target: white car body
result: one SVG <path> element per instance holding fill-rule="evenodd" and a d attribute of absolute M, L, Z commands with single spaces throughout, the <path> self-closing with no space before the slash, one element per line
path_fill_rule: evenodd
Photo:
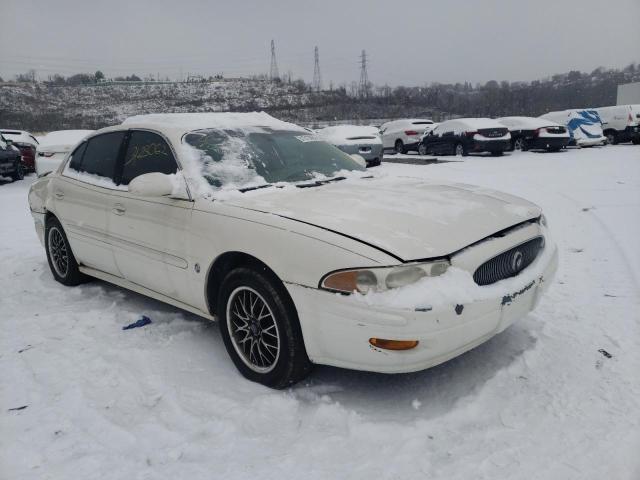
<path fill-rule="evenodd" d="M 589 109 L 569 109 L 569 110 L 550 112 L 539 117 L 543 119 L 551 120 L 567 127 L 571 136 L 571 143 L 579 147 L 589 147 L 607 144 L 607 140 L 603 131 L 601 121 L 596 111 Z"/>
<path fill-rule="evenodd" d="M 401 145 L 402 152 L 413 150 L 417 151 L 421 139 L 427 129 L 434 128 L 434 122 L 429 119 L 402 119 L 384 123 L 380 127 L 380 131 L 382 138 L 384 149 L 396 149 L 397 145 Z"/>
<path fill-rule="evenodd" d="M 528 201 L 502 193 L 460 184 L 446 184 L 413 179 L 358 176 L 314 188 L 272 187 L 243 193 L 215 191 L 200 195 L 194 186 L 203 180 L 194 178 L 183 142 L 184 135 L 193 130 L 242 124 L 252 128 L 266 124 L 275 129 L 297 129 L 263 114 L 172 114 L 134 117 L 123 125 L 98 131 L 95 135 L 129 129 L 156 132 L 168 141 L 181 170 L 173 179 L 173 194 L 166 196 L 140 196 L 139 190 L 71 170 L 72 156 L 54 173 L 37 180 L 30 189 L 29 202 L 39 239 L 45 244 L 45 224 L 50 215 L 59 218 L 82 272 L 185 309 L 212 320 L 216 316 L 207 292 L 216 281 L 217 261 L 231 253 L 247 255 L 271 270 L 283 284 L 296 309 L 308 358 L 313 363 L 380 372 L 409 372 L 427 368 L 463 353 L 490 338 L 533 309 L 554 275 L 557 264 L 557 250 L 549 236 L 539 208 Z M 368 294 L 338 294 L 322 287 L 328 274 L 347 269 L 397 266 L 401 269 L 421 264 L 427 259 L 451 265 L 442 276 L 428 277 L 405 287 Z M 523 244 L 534 240 L 544 245 L 531 264 L 512 277 L 482 287 L 469 280 L 478 267 L 496 256 L 517 263 Z M 371 345 L 371 338 L 418 341 L 416 348 L 397 352 Z M 429 281 L 436 287 L 430 294 Z"/>
<path fill-rule="evenodd" d="M 50 132 L 40 138 L 40 143 L 37 148 L 35 163 L 36 174 L 40 176 L 56 170 L 64 160 L 69 152 L 81 141 L 90 134 L 93 133 L 93 130 L 63 130 Z"/>
<path fill-rule="evenodd" d="M 383 157 L 383 152 L 382 141 L 377 127 L 350 125 L 338 125 L 336 126 L 331 126 L 316 130 L 315 133 L 324 140 L 334 145 L 346 153 L 352 155 L 360 155 L 367 163 L 367 165 L 379 165 Z"/>
<path fill-rule="evenodd" d="M 640 105 L 620 105 L 606 107 L 592 108 L 597 111 L 601 119 L 603 131 L 609 142 L 613 144 L 623 142 L 635 141 L 633 143 L 640 143 Z"/>

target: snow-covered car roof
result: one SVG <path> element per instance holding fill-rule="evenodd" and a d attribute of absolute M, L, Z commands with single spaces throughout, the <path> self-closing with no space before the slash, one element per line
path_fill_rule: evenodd
<path fill-rule="evenodd" d="M 505 126 L 496 120 L 491 119 L 487 118 L 458 118 L 442 122 L 439 127 L 447 126 L 445 124 L 456 122 L 468 128 L 477 129 L 500 128 L 505 128 Z"/>
<path fill-rule="evenodd" d="M 95 130 L 63 130 L 59 131 L 52 131 L 40 138 L 40 143 L 37 150 L 55 150 L 56 148 L 60 148 L 64 150 L 67 150 L 77 144 L 86 137 L 93 133 Z"/>
<path fill-rule="evenodd" d="M 249 112 L 245 113 L 225 112 L 216 112 L 212 113 L 178 113 L 137 115 L 128 118 L 121 124 L 130 127 L 154 127 L 166 133 L 178 134 L 200 129 L 237 129 L 241 130 L 245 128 L 260 127 L 281 130 L 297 130 L 307 133 L 305 129 L 297 125 L 279 120 L 264 112 Z"/>
<path fill-rule="evenodd" d="M 32 134 L 26 131 L 7 129 L 1 129 L 0 133 L 7 139 L 17 143 L 25 143 L 37 146 L 38 142 Z"/>
<path fill-rule="evenodd" d="M 552 126 L 561 126 L 552 120 L 535 117 L 515 116 L 507 117 L 498 118 L 497 121 L 512 129 L 534 129 Z"/>
<path fill-rule="evenodd" d="M 316 133 L 319 137 L 328 142 L 333 144 L 356 143 L 361 143 L 365 142 L 374 143 L 381 143 L 378 129 L 375 127 L 367 126 L 345 125 L 339 125 L 324 128 L 317 130 Z"/>
<path fill-rule="evenodd" d="M 412 124 L 429 125 L 434 123 L 431 119 L 421 118 L 410 118 L 408 119 L 400 119 L 387 122 L 381 125 L 381 127 L 385 126 L 389 126 L 389 125 L 398 123 L 398 124 L 402 123 L 403 124 Z"/>

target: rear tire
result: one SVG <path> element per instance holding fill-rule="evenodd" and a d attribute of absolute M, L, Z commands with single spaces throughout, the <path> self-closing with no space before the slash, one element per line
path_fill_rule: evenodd
<path fill-rule="evenodd" d="M 312 365 L 307 355 L 296 310 L 292 300 L 279 280 L 265 270 L 261 271 L 251 268 L 241 267 L 233 270 L 225 277 L 218 297 L 217 308 L 220 330 L 228 353 L 236 367 L 245 378 L 272 388 L 279 389 L 285 388 L 303 379 L 312 370 Z"/>
<path fill-rule="evenodd" d="M 81 273 L 79 270 L 78 264 L 71 250 L 68 240 L 60 222 L 55 217 L 51 217 L 46 221 L 45 232 L 45 247 L 48 263 L 55 280 L 67 286 L 76 286 L 86 281 L 88 277 Z"/>
<path fill-rule="evenodd" d="M 420 143 L 418 147 L 418 153 L 423 156 L 428 155 L 427 148 L 425 147 L 427 146 L 422 143 Z"/>
<path fill-rule="evenodd" d="M 640 139 L 634 139 L 633 138 L 632 143 L 635 145 L 640 145 Z"/>
<path fill-rule="evenodd" d="M 408 152 L 407 151 L 402 141 L 403 140 L 397 139 L 399 140 L 396 140 L 394 147 L 395 152 L 399 154 L 405 154 Z"/>

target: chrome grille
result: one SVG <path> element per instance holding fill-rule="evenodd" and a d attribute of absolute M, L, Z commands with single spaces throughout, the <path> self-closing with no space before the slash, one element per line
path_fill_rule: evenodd
<path fill-rule="evenodd" d="M 498 281 L 515 276 L 532 263 L 536 258 L 544 246 L 544 237 L 536 237 L 506 251 L 489 260 L 478 267 L 473 276 L 474 280 L 480 286 L 492 284 Z"/>

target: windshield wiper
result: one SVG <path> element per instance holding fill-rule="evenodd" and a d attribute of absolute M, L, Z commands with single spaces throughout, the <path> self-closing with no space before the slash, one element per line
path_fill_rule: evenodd
<path fill-rule="evenodd" d="M 305 184 L 301 184 L 295 185 L 299 188 L 308 188 L 320 186 L 330 183 L 339 181 L 344 180 L 347 178 L 343 176 L 339 176 L 341 177 L 335 177 L 331 179 L 325 180 L 318 180 L 312 183 Z"/>
<path fill-rule="evenodd" d="M 274 185 L 268 183 L 266 184 L 265 184 L 257 186 L 249 187 L 238 189 L 239 191 L 243 193 L 254 190 L 265 188 L 272 186 Z"/>

